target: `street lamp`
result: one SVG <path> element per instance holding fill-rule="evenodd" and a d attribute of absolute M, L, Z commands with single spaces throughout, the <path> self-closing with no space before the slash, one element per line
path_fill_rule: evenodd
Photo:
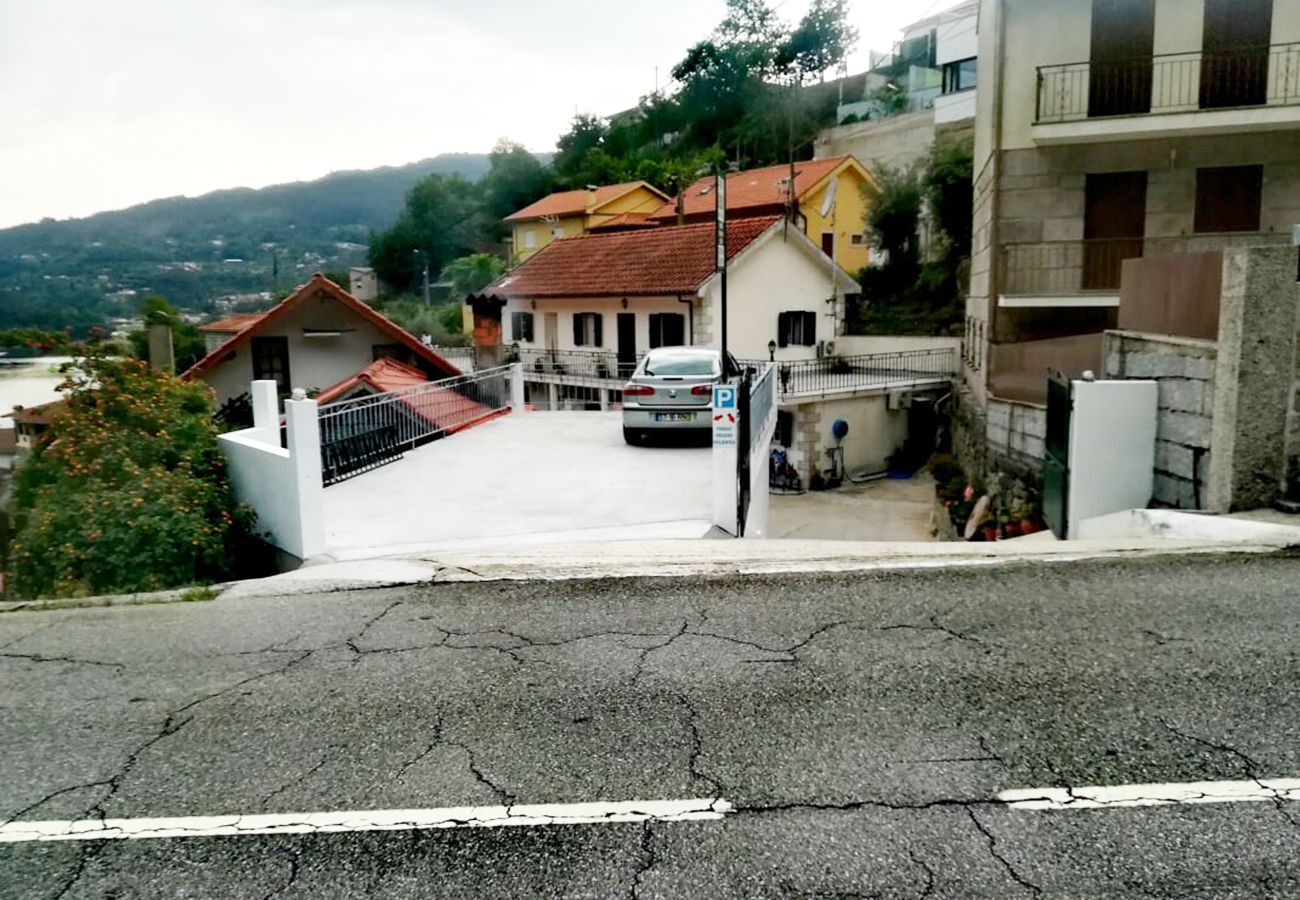
<path fill-rule="evenodd" d="M 720 339 L 723 370 L 725 374 L 728 357 L 727 304 L 727 256 L 726 233 L 726 176 L 737 168 L 736 164 L 720 162 L 714 165 L 701 168 L 698 174 L 702 176 L 712 170 L 715 180 L 715 233 L 716 269 L 720 277 Z"/>
<path fill-rule="evenodd" d="M 769 361 L 774 363 L 774 356 L 777 345 L 775 340 L 769 340 L 767 347 L 769 354 Z"/>

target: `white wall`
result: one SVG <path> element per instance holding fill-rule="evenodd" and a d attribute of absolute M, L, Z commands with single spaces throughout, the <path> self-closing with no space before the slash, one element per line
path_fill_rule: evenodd
<path fill-rule="evenodd" d="M 601 350 L 616 352 L 618 348 L 617 316 L 621 313 L 636 314 L 636 349 L 639 354 L 649 349 L 651 314 L 668 313 L 680 314 L 684 317 L 687 342 L 691 338 L 690 307 L 685 303 L 679 303 L 676 297 L 628 297 L 628 309 L 622 309 L 620 300 L 609 298 L 543 299 L 533 301 L 511 298 L 502 312 L 502 340 L 507 346 L 519 339 L 513 333 L 513 312 L 531 312 L 534 317 L 534 339 L 532 343 L 520 341 L 521 349 L 545 349 L 549 347 L 546 329 L 546 313 L 556 313 L 558 334 L 555 346 L 560 350 Z M 603 317 L 603 339 L 601 347 L 586 346 L 576 347 L 573 340 L 573 315 L 586 312 L 600 313 Z"/>
<path fill-rule="evenodd" d="M 1158 384 L 1154 381 L 1127 381 L 1074 382 L 1070 440 L 1070 482 L 1067 500 L 1069 537 L 1078 538 L 1078 524 L 1091 518 L 1130 509 L 1148 507 L 1153 494 L 1158 401 Z"/>
<path fill-rule="evenodd" d="M 1035 147 L 1031 135 L 1031 126 L 1037 114 L 1037 67 L 1087 62 L 1090 56 L 1092 3 L 1087 0 L 1005 0 L 1006 29 L 1004 42 L 1003 125 L 1002 149 L 1007 150 Z M 993 93 L 987 89 L 993 83 L 984 77 L 993 66 L 994 55 L 988 42 L 994 38 L 981 27 L 981 89 L 980 110 L 977 119 L 977 142 L 980 117 L 992 113 L 992 96 L 986 106 L 983 95 Z M 997 4 L 992 0 L 985 0 L 984 11 Z M 1202 7 L 1196 2 L 1197 16 Z"/>
<path fill-rule="evenodd" d="M 941 24 L 936 27 L 937 35 L 936 61 L 939 66 L 952 62 L 975 57 L 978 51 L 978 15 L 973 14 Z"/>
<path fill-rule="evenodd" d="M 778 229 L 747 248 L 730 266 L 728 274 L 728 343 L 731 353 L 738 358 L 768 360 L 768 342 L 777 339 L 778 313 L 790 311 L 807 311 L 817 314 L 816 341 L 835 341 L 838 328 L 842 323 L 842 275 L 838 292 L 832 288 L 830 259 L 819 252 L 814 254 L 794 245 L 796 241 L 807 240 L 793 230 L 787 242 Z M 816 359 L 816 345 L 780 348 L 776 350 L 776 361 Z M 720 334 L 720 289 L 715 280 L 707 288 L 714 335 Z M 838 299 L 834 304 L 826 302 L 834 294 Z"/>
<path fill-rule="evenodd" d="M 927 350 L 952 349 L 960 352 L 962 341 L 961 337 L 895 336 L 867 335 L 869 336 L 846 335 L 836 338 L 836 354 L 840 356 L 853 356 L 894 353 Z"/>
<path fill-rule="evenodd" d="M 253 428 L 218 436 L 219 445 L 227 461 L 233 489 L 238 500 L 251 505 L 257 515 L 256 531 L 267 535 L 270 543 L 301 560 L 323 553 L 325 548 L 318 408 L 314 400 L 287 401 L 285 405 L 288 450 L 281 447 L 275 381 L 260 381 L 251 383 L 255 422 Z"/>
<path fill-rule="evenodd" d="M 936 126 L 972 119 L 976 116 L 977 106 L 977 90 L 968 90 L 957 93 L 941 96 L 935 99 L 933 112 Z"/>
<path fill-rule="evenodd" d="M 256 337 L 288 337 L 290 387 L 309 391 L 323 389 L 353 374 L 373 362 L 373 346 L 380 344 L 393 344 L 393 338 L 327 295 L 319 294 L 303 301 L 278 321 L 258 330 Z M 201 377 L 217 391 L 219 403 L 244 393 L 253 377 L 251 341 L 235 349 L 234 356 L 220 363 Z M 339 337 L 303 338 L 303 328 L 318 329 L 340 329 Z"/>

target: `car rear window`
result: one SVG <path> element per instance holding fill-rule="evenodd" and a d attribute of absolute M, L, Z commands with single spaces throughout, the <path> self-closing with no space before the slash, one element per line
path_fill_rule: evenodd
<path fill-rule="evenodd" d="M 676 356 L 667 358 L 648 360 L 646 366 L 646 375 L 651 376 L 713 376 L 718 374 L 718 364 L 716 358 L 709 356 Z"/>

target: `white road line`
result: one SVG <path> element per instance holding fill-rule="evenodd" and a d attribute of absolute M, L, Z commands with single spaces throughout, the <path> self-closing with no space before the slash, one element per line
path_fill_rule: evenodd
<path fill-rule="evenodd" d="M 619 823 L 705 821 L 722 819 L 734 807 L 721 798 L 668 801 L 632 801 L 401 810 L 350 811 L 305 813 L 55 821 L 17 821 L 0 826 L 0 843 L 47 841 L 73 841 L 369 831 L 507 827 Z"/>
<path fill-rule="evenodd" d="M 998 794 L 998 799 L 1015 809 L 1057 811 L 1154 806 L 1176 804 L 1206 804 L 1250 802 L 1300 801 L 1300 779 L 1288 778 L 1251 781 L 1219 781 L 1143 784 L 1065 788 L 1036 788 L 1009 790 Z"/>

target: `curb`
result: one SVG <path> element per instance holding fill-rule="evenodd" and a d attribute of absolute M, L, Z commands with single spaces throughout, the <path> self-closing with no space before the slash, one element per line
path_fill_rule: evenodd
<path fill-rule="evenodd" d="M 216 585 L 209 588 L 194 587 L 118 595 L 106 595 L 77 598 L 59 598 L 25 601 L 0 601 L 0 615 L 17 612 L 88 608 L 137 606 L 177 603 L 207 602 L 219 598 L 229 585 Z M 187 599 L 186 595 L 197 590 L 210 590 L 214 592 L 213 596 Z"/>

